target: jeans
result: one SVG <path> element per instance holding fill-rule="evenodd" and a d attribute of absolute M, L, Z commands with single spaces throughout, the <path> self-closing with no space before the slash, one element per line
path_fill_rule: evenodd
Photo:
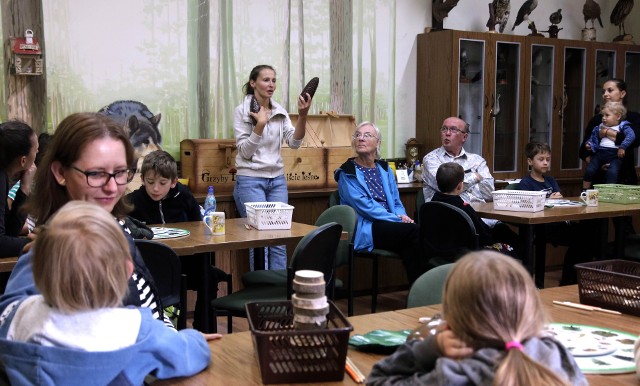
<path fill-rule="evenodd" d="M 596 174 L 600 169 L 602 165 L 609 163 L 609 166 L 606 172 L 606 184 L 617 183 L 618 177 L 622 162 L 622 158 L 619 158 L 617 154 L 618 150 L 617 148 L 600 148 L 591 158 L 590 162 L 587 166 L 584 177 L 584 181 L 592 182 Z"/>
<path fill-rule="evenodd" d="M 288 203 L 288 192 L 286 182 L 284 175 L 273 178 L 251 177 L 238 175 L 236 179 L 233 195 L 237 209 L 242 218 L 246 216 L 245 202 L 279 202 Z M 287 265 L 287 259 L 286 248 L 283 244 L 282 246 L 269 247 L 265 248 L 265 260 L 268 264 L 267 269 L 286 269 Z M 250 249 L 250 267 L 254 267 L 253 251 Z"/>

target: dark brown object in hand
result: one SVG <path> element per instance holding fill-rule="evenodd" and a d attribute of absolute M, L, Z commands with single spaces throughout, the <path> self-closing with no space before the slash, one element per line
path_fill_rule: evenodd
<path fill-rule="evenodd" d="M 260 106 L 255 96 L 256 95 L 252 95 L 250 103 L 250 112 L 254 113 L 258 113 L 260 110 Z M 257 120 L 252 116 L 250 116 L 251 119 L 254 125 L 257 124 Z"/>
<path fill-rule="evenodd" d="M 313 77 L 302 90 L 301 95 L 305 100 L 305 101 L 309 101 L 308 100 L 307 93 L 312 99 L 313 97 L 319 84 L 319 78 L 317 77 Z"/>

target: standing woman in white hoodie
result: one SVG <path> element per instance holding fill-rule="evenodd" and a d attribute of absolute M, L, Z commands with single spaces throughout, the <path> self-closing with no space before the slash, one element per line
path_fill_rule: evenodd
<path fill-rule="evenodd" d="M 305 134 L 306 119 L 313 96 L 306 94 L 307 98 L 298 95 L 297 104 L 299 116 L 295 128 L 292 124 L 287 111 L 272 98 L 276 88 L 276 70 L 270 65 L 258 65 L 252 69 L 248 82 L 242 87 L 245 95 L 242 103 L 235 109 L 233 122 L 238 153 L 236 157 L 237 175 L 233 194 L 237 209 L 242 217 L 246 217 L 245 202 L 288 202 L 288 193 L 281 150 L 284 141 L 291 148 L 295 149 L 301 146 Z M 287 265 L 286 246 L 267 247 L 268 253 L 264 258 L 268 263 L 268 269 L 285 269 Z M 254 105 L 254 111 L 260 106 L 257 112 L 251 112 L 252 100 Z M 253 268 L 253 257 L 251 256 L 251 265 Z"/>

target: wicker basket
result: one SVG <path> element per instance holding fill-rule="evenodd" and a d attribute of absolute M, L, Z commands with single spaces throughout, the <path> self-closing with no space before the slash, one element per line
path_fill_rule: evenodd
<path fill-rule="evenodd" d="M 580 302 L 584 304 L 615 310 L 625 313 L 640 316 L 640 263 L 623 260 L 606 260 L 579 264 L 575 265 L 577 272 Z"/>
<path fill-rule="evenodd" d="M 544 209 L 546 197 L 546 192 L 534 191 L 506 190 L 499 190 L 492 192 L 494 207 L 495 210 L 517 211 L 526 212 L 536 212 Z"/>
<path fill-rule="evenodd" d="M 640 186 L 633 185 L 611 184 L 597 184 L 593 187 L 598 190 L 599 201 L 604 202 L 623 204 L 629 204 L 640 203 Z"/>
<path fill-rule="evenodd" d="M 290 301 L 280 302 L 260 302 L 248 303 L 246 307 L 247 315 L 263 383 L 267 384 L 286 383 L 323 382 L 342 381 L 344 376 L 349 335 L 353 327 L 332 301 L 328 301 L 330 309 L 327 315 L 327 328 L 315 330 L 293 330 L 293 307 Z"/>
<path fill-rule="evenodd" d="M 245 204 L 248 224 L 259 230 L 287 229 L 291 229 L 293 206 L 280 202 L 249 202 Z"/>

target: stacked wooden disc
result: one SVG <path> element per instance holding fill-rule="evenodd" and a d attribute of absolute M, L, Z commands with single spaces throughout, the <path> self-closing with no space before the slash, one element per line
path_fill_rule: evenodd
<path fill-rule="evenodd" d="M 327 323 L 326 316 L 329 311 L 329 306 L 325 292 L 325 285 L 324 276 L 322 272 L 307 270 L 301 270 L 296 272 L 293 282 L 293 289 L 295 292 L 292 296 L 292 301 L 294 317 L 294 328 L 299 330 L 322 329 L 326 328 Z"/>

